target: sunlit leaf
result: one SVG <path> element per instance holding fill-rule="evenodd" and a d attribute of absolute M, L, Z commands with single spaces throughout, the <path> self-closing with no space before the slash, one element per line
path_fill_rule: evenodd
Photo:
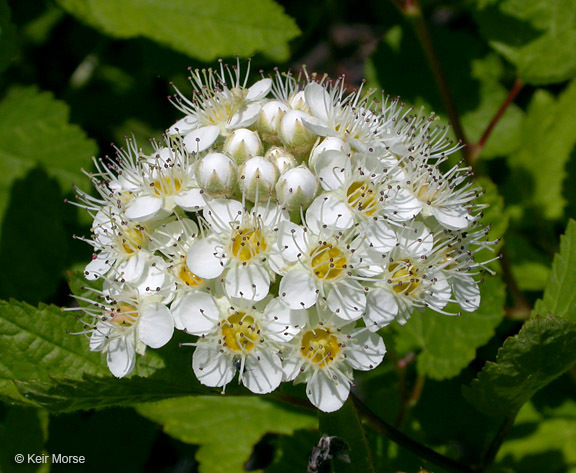
<path fill-rule="evenodd" d="M 161 2 L 131 0 L 120 2 L 113 0 L 92 1 L 88 0 L 58 0 L 59 5 L 80 19 L 112 36 L 120 38 L 129 38 L 143 36 L 171 47 L 179 51 L 204 61 L 210 61 L 222 56 L 232 56 L 237 54 L 246 57 L 260 51 L 277 60 L 285 60 L 288 56 L 287 42 L 299 34 L 299 29 L 293 20 L 284 13 L 282 7 L 271 0 L 215 0 L 208 2 L 197 0 L 165 0 Z"/>
<path fill-rule="evenodd" d="M 298 429 L 314 428 L 318 425 L 315 416 L 300 411 L 281 404 L 268 401 L 260 397 L 206 397 L 200 396 L 161 401 L 157 403 L 143 404 L 137 408 L 138 412 L 148 418 L 163 425 L 165 432 L 181 441 L 200 445 L 197 455 L 201 473 L 240 473 L 244 471 L 243 466 L 248 459 L 254 446 L 265 433 L 277 433 L 290 434 Z"/>

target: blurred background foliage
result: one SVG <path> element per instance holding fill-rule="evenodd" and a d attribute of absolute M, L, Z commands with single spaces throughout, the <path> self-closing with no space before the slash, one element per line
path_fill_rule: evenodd
<path fill-rule="evenodd" d="M 306 471 L 308 455 L 323 432 L 337 433 L 350 443 L 351 466 L 335 460 L 334 471 L 417 472 L 421 466 L 430 471 L 576 472 L 575 328 L 576 316 L 576 227 L 570 220 L 576 209 L 576 3 L 572 0 L 377 0 L 358 1 L 190 0 L 0 0 L 0 300 L 0 346 L 0 471 L 228 472 L 259 471 L 278 473 Z M 73 304 L 68 294 L 83 292 L 80 271 L 91 256 L 90 247 L 71 236 L 89 234 L 90 219 L 62 200 L 74 198 L 73 184 L 88 191 L 88 181 L 80 169 L 91 170 L 91 157 L 108 155 L 131 134 L 145 147 L 181 116 L 167 98 L 177 88 L 188 92 L 187 67 L 214 67 L 218 58 L 235 63 L 236 57 L 256 75 L 301 66 L 335 77 L 344 74 L 351 89 L 366 83 L 451 122 L 454 136 L 466 144 L 459 156 L 473 165 L 490 206 L 485 213 L 494 238 L 502 237 L 502 261 L 493 265 L 498 274 L 483 283 L 481 308 L 457 319 L 431 314 L 416 316 L 401 330 L 393 326 L 382 331 L 390 351 L 381 367 L 358 378 L 356 394 L 376 415 L 414 440 L 460 463 L 441 465 L 382 435 L 381 427 L 364 429 L 351 403 L 337 416 L 319 416 L 296 401 L 304 396 L 297 388 L 286 388 L 277 398 L 211 396 L 193 380 L 189 352 L 168 347 L 139 360 L 137 372 L 131 379 L 113 380 L 98 354 L 89 353 L 85 339 L 65 334 L 82 330 L 74 316 L 57 308 Z M 15 465 L 13 454 L 45 452 L 86 456 L 86 465 Z"/>

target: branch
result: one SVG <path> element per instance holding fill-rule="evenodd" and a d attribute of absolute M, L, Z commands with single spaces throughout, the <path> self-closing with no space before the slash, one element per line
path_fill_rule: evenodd
<path fill-rule="evenodd" d="M 498 122 L 502 117 L 507 109 L 514 101 L 524 84 L 520 79 L 517 79 L 512 88 L 496 113 L 488 125 L 478 142 L 474 145 L 470 145 L 469 154 L 468 156 L 471 164 L 473 164 L 477 161 L 486 142 L 491 133 Z"/>
<path fill-rule="evenodd" d="M 431 449 L 413 440 L 392 426 L 386 423 L 370 410 L 356 395 L 352 393 L 354 403 L 359 413 L 370 426 L 380 434 L 385 436 L 400 446 L 410 451 L 419 457 L 428 461 L 452 473 L 473 473 L 473 470 L 467 466 L 461 464 L 455 460 L 438 453 Z"/>
<path fill-rule="evenodd" d="M 409 19 L 412 24 L 426 57 L 427 61 L 432 72 L 450 121 L 453 127 L 458 140 L 462 143 L 467 143 L 465 135 L 457 109 L 451 93 L 445 79 L 445 76 L 432 41 L 430 35 L 427 25 L 422 14 L 422 11 L 418 0 L 404 0 L 403 4 L 397 0 L 391 0 L 399 7 L 401 12 Z M 464 147 L 464 155 L 467 162 L 471 164 L 468 160 L 468 149 Z"/>

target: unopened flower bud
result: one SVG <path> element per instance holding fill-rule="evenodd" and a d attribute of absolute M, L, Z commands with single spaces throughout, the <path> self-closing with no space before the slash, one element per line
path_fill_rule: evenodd
<path fill-rule="evenodd" d="M 265 158 L 274 164 L 280 173 L 281 174 L 294 167 L 298 164 L 297 163 L 293 155 L 289 152 L 283 148 L 277 147 L 272 147 L 265 153 Z"/>
<path fill-rule="evenodd" d="M 351 150 L 349 144 L 344 141 L 340 138 L 336 137 L 325 137 L 318 145 L 314 147 L 310 155 L 309 162 L 309 167 L 314 168 L 316 161 L 321 153 L 325 151 L 331 150 L 340 151 L 347 155 L 351 154 Z"/>
<path fill-rule="evenodd" d="M 318 182 L 316 176 L 306 167 L 302 165 L 287 171 L 280 177 L 276 186 L 276 192 L 279 202 L 289 210 L 296 210 L 302 206 L 305 208 L 312 202 L 317 192 Z"/>
<path fill-rule="evenodd" d="M 261 134 L 263 140 L 272 144 L 279 143 L 278 134 L 282 117 L 291 109 L 284 103 L 277 100 L 271 100 L 262 106 L 256 126 Z"/>
<path fill-rule="evenodd" d="M 262 143 L 257 133 L 253 131 L 244 128 L 240 128 L 233 131 L 227 138 L 224 144 L 223 149 L 226 154 L 234 159 L 239 165 L 254 156 L 261 155 L 263 150 Z"/>
<path fill-rule="evenodd" d="M 240 187 L 245 197 L 254 202 L 261 200 L 267 200 L 274 192 L 276 182 L 277 182 L 279 173 L 275 165 L 263 157 L 257 156 L 250 159 L 243 164 L 240 169 Z"/>
<path fill-rule="evenodd" d="M 196 171 L 196 178 L 201 188 L 213 197 L 228 196 L 232 194 L 236 186 L 237 180 L 237 167 L 234 161 L 226 155 L 221 153 L 209 153 L 199 161 Z"/>
<path fill-rule="evenodd" d="M 304 159 L 318 137 L 308 130 L 304 125 L 302 120 L 310 117 L 306 113 L 296 110 L 291 110 L 286 113 L 282 119 L 280 130 L 280 136 L 283 142 L 298 159 Z"/>

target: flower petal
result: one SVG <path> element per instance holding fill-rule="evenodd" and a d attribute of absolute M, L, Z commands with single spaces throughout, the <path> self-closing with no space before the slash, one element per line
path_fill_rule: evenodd
<path fill-rule="evenodd" d="M 350 346 L 346 353 L 348 363 L 353 369 L 367 371 L 372 369 L 379 365 L 382 361 L 386 352 L 386 348 L 382 339 L 378 334 L 369 332 L 362 328 L 361 331 L 353 336 L 355 343 Z"/>
<path fill-rule="evenodd" d="M 306 310 L 298 310 L 290 309 L 286 303 L 279 298 L 275 298 L 269 302 L 264 311 L 263 315 L 269 339 L 282 343 L 291 340 L 296 334 L 300 332 L 301 327 L 307 322 L 308 315 Z"/>
<path fill-rule="evenodd" d="M 202 278 L 209 279 L 214 279 L 221 275 L 224 270 L 227 260 L 217 250 L 218 242 L 211 238 L 202 239 L 194 241 L 187 253 L 187 266 L 192 273 Z"/>
<path fill-rule="evenodd" d="M 244 128 L 248 127 L 254 123 L 257 119 L 261 109 L 261 103 L 249 103 L 246 104 L 232 116 L 226 127 L 227 130 L 233 130 L 239 128 Z"/>
<path fill-rule="evenodd" d="M 364 318 L 366 326 L 370 331 L 374 332 L 385 326 L 389 325 L 394 320 L 398 314 L 399 309 L 395 297 L 389 292 L 381 288 L 376 288 L 367 293 L 366 312 Z"/>
<path fill-rule="evenodd" d="M 340 151 L 332 150 L 328 150 L 321 153 L 318 157 L 314 165 L 314 170 L 315 170 L 321 185 L 324 190 L 331 190 L 341 188 L 348 174 L 348 168 L 350 164 L 350 158 Z"/>
<path fill-rule="evenodd" d="M 159 348 L 165 345 L 172 337 L 174 330 L 174 322 L 169 309 L 164 305 L 160 303 L 152 303 L 146 305 L 141 311 L 139 318 L 138 329 L 139 338 L 143 343 L 152 348 Z"/>
<path fill-rule="evenodd" d="M 273 83 L 272 79 L 266 78 L 258 81 L 249 88 L 247 94 L 245 98 L 246 101 L 257 101 L 265 97 L 270 91 L 272 87 Z"/>
<path fill-rule="evenodd" d="M 311 403 L 319 409 L 325 412 L 333 412 L 341 408 L 348 397 L 350 389 L 350 382 L 338 373 L 332 372 L 333 377 L 329 377 L 328 374 L 322 371 L 318 371 L 308 382 L 306 388 L 307 396 Z"/>
<path fill-rule="evenodd" d="M 277 245 L 282 256 L 287 262 L 295 262 L 298 258 L 301 255 L 307 251 L 307 246 L 304 234 L 304 228 L 296 224 L 289 221 L 282 221 L 279 225 Z"/>
<path fill-rule="evenodd" d="M 359 319 L 364 312 L 366 304 L 366 298 L 363 287 L 358 283 L 354 281 L 346 281 L 346 284 L 335 284 L 330 287 L 327 297 L 327 304 L 330 310 L 339 318 L 350 321 Z"/>
<path fill-rule="evenodd" d="M 247 264 L 246 266 L 240 265 L 232 266 L 228 271 L 225 277 L 224 282 L 225 290 L 230 297 L 239 298 L 255 301 L 259 301 L 265 298 L 269 294 L 270 281 L 270 277 L 267 271 L 262 267 L 257 264 Z"/>
<path fill-rule="evenodd" d="M 354 226 L 354 215 L 347 205 L 331 194 L 322 194 L 315 199 L 309 207 L 306 213 L 306 221 L 307 225 L 314 233 L 319 234 L 324 226 L 339 229 L 346 229 Z"/>
<path fill-rule="evenodd" d="M 129 219 L 142 222 L 152 219 L 162 208 L 163 204 L 163 200 L 159 197 L 147 196 L 141 196 L 133 200 L 125 212 L 125 216 Z"/>
<path fill-rule="evenodd" d="M 214 199 L 209 202 L 203 213 L 204 217 L 217 233 L 222 232 L 230 232 L 230 222 L 240 222 L 242 219 L 242 214 L 244 213 L 244 209 L 241 203 L 235 200 L 223 199 Z"/>
<path fill-rule="evenodd" d="M 258 394 L 265 394 L 274 391 L 279 385 L 282 380 L 283 373 L 281 360 L 277 354 L 266 351 L 259 351 L 249 355 L 246 359 L 245 369 L 242 375 L 242 383 L 251 391 Z"/>
<path fill-rule="evenodd" d="M 394 248 L 397 242 L 396 234 L 390 225 L 383 220 L 370 220 L 361 226 L 360 233 L 365 236 L 371 248 L 375 251 L 384 253 L 388 252 Z"/>
<path fill-rule="evenodd" d="M 116 377 L 121 378 L 131 373 L 135 365 L 135 352 L 133 344 L 128 341 L 126 337 L 122 336 L 121 337 L 111 338 L 108 348 L 107 359 L 107 364 L 112 374 Z"/>
<path fill-rule="evenodd" d="M 310 82 L 306 87 L 304 91 L 306 102 L 313 115 L 324 122 L 329 121 L 329 111 L 331 104 L 331 99 L 326 89 L 326 88 L 315 82 Z"/>
<path fill-rule="evenodd" d="M 300 269 L 293 269 L 284 276 L 280 283 L 279 292 L 281 299 L 292 309 L 305 309 L 310 307 L 316 303 L 318 290 L 316 284 L 315 278 L 305 271 Z"/>
<path fill-rule="evenodd" d="M 201 344 L 196 347 L 193 356 L 193 363 L 192 361 L 193 370 L 200 383 L 212 387 L 222 387 L 229 383 L 233 378 L 237 370 L 232 363 L 232 360 L 222 354 L 218 348 L 209 344 Z"/>
<path fill-rule="evenodd" d="M 469 213 L 466 208 L 462 206 L 440 207 L 436 207 L 432 206 L 430 209 L 433 215 L 434 215 L 441 225 L 448 229 L 455 230 L 463 229 L 469 226 L 469 225 L 474 219 Z"/>
<path fill-rule="evenodd" d="M 190 293 L 179 299 L 174 302 L 171 307 L 172 313 L 175 319 L 179 319 L 186 331 L 191 334 L 199 336 L 211 332 L 216 326 L 219 320 L 220 314 L 218 306 L 211 295 L 201 292 L 196 293 Z"/>
<path fill-rule="evenodd" d="M 220 133 L 219 127 L 215 126 L 207 126 L 195 129 L 186 134 L 183 143 L 186 150 L 190 153 L 197 153 L 208 149 L 217 139 Z"/>
<path fill-rule="evenodd" d="M 167 131 L 169 135 L 179 135 L 184 134 L 198 127 L 198 121 L 194 115 L 188 115 L 174 123 Z"/>
<path fill-rule="evenodd" d="M 397 233 L 399 246 L 401 247 L 403 251 L 411 255 L 418 256 L 429 254 L 433 248 L 434 240 L 432 232 L 421 222 L 414 222 L 405 228 L 401 228 Z"/>
<path fill-rule="evenodd" d="M 452 277 L 449 281 L 453 292 L 454 297 L 462 309 L 468 312 L 472 312 L 478 309 L 481 299 L 479 287 L 472 277 L 464 274 L 461 274 L 456 277 Z"/>
<path fill-rule="evenodd" d="M 203 194 L 202 190 L 199 188 L 193 188 L 174 196 L 174 202 L 181 208 L 187 211 L 194 211 L 200 209 L 204 207 L 206 203 Z"/>
<path fill-rule="evenodd" d="M 112 266 L 112 262 L 117 258 L 110 253 L 106 252 L 102 252 L 94 255 L 90 263 L 87 264 L 84 271 L 84 275 L 87 280 L 95 280 L 102 276 L 106 274 Z"/>

